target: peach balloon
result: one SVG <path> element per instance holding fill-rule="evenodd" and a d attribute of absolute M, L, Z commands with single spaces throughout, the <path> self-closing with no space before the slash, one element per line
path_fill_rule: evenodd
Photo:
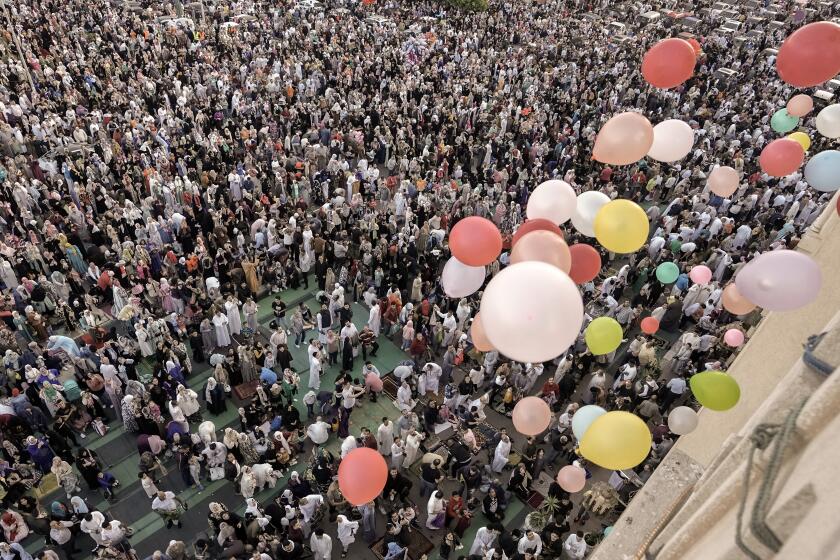
<path fill-rule="evenodd" d="M 586 479 L 586 471 L 582 468 L 576 465 L 568 465 L 561 468 L 558 472 L 556 479 L 562 489 L 570 493 L 575 493 L 580 491 L 585 487 Z"/>
<path fill-rule="evenodd" d="M 527 261 L 542 261 L 557 267 L 567 273 L 571 270 L 571 254 L 568 246 L 562 237 L 550 231 L 544 230 L 538 230 L 525 234 L 514 246 L 510 255 L 511 264 Z"/>
<path fill-rule="evenodd" d="M 368 503 L 375 499 L 383 490 L 388 476 L 388 467 L 383 457 L 375 450 L 365 447 L 361 447 L 353 450 L 344 457 L 339 465 L 338 474 L 339 487 L 345 499 L 351 504 L 356 506 Z"/>
<path fill-rule="evenodd" d="M 735 193 L 738 188 L 740 179 L 740 174 L 734 168 L 727 166 L 719 166 L 712 170 L 708 177 L 707 181 L 710 191 L 717 195 L 725 198 L 730 196 Z"/>
<path fill-rule="evenodd" d="M 659 42 L 648 50 L 643 57 L 641 68 L 644 79 L 654 87 L 666 89 L 673 88 L 688 80 L 693 74 L 697 55 L 694 47 L 688 42 L 680 38 L 668 38 Z"/>
<path fill-rule="evenodd" d="M 732 282 L 723 290 L 722 297 L 722 303 L 724 308 L 735 315 L 743 315 L 749 313 L 754 310 L 757 306 L 742 296 L 736 285 Z"/>
<path fill-rule="evenodd" d="M 613 117 L 606 122 L 597 135 L 592 158 L 600 162 L 615 165 L 630 165 L 644 158 L 652 146 L 654 138 L 653 127 L 647 118 L 636 112 L 624 112 Z"/>
<path fill-rule="evenodd" d="M 517 431 L 522 434 L 528 436 L 537 435 L 548 429 L 551 419 L 551 411 L 549 405 L 542 399 L 538 397 L 533 396 L 523 398 L 516 404 L 512 413 L 512 421 Z"/>
<path fill-rule="evenodd" d="M 789 100 L 786 107 L 789 115 L 796 117 L 802 117 L 810 113 L 813 108 L 813 99 L 808 94 L 798 94 Z"/>
<path fill-rule="evenodd" d="M 473 319 L 470 329 L 470 336 L 476 349 L 482 352 L 488 352 L 494 350 L 494 348 L 487 337 L 482 326 L 479 311 Z"/>

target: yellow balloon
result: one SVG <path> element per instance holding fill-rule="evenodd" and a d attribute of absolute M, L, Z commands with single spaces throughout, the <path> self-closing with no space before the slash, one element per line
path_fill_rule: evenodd
<path fill-rule="evenodd" d="M 637 204 L 629 200 L 618 199 L 604 205 L 597 213 L 594 220 L 594 228 L 595 236 L 599 243 L 611 252 L 624 254 L 635 252 L 645 244 L 649 233 L 649 222 L 644 210 Z"/>
<path fill-rule="evenodd" d="M 799 143 L 802 147 L 804 151 L 808 150 L 811 144 L 810 138 L 806 133 L 802 132 L 795 132 L 788 135 L 787 138 L 794 140 Z"/>
<path fill-rule="evenodd" d="M 637 416 L 628 412 L 618 411 L 613 411 L 596 418 L 584 434 L 579 447 L 581 455 L 590 461 L 604 468 L 615 470 L 621 470 L 633 468 L 644 461 L 650 451 L 652 443 L 652 435 L 645 422 Z"/>

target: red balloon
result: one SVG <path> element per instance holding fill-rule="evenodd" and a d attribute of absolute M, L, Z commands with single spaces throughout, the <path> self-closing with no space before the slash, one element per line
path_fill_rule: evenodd
<path fill-rule="evenodd" d="M 484 266 L 493 262 L 500 255 L 502 248 L 502 239 L 501 234 L 495 224 L 489 220 L 474 215 L 461 220 L 452 228 L 449 238 L 449 245 L 452 255 L 464 264 L 471 266 Z"/>
<path fill-rule="evenodd" d="M 570 278 L 577 284 L 583 284 L 595 278 L 599 273 L 601 266 L 601 257 L 597 250 L 591 246 L 586 244 L 576 244 L 569 247 L 572 259 L 571 269 L 569 273 Z"/>
<path fill-rule="evenodd" d="M 835 77 L 840 71 L 840 24 L 828 21 L 821 21 L 806 25 L 798 29 L 787 38 L 779 49 L 777 57 L 777 71 L 783 81 L 798 87 L 809 87 L 819 85 Z"/>
<path fill-rule="evenodd" d="M 659 327 L 659 321 L 655 318 L 651 316 L 643 318 L 640 324 L 642 332 L 646 334 L 653 334 L 658 331 Z"/>
<path fill-rule="evenodd" d="M 692 37 L 687 40 L 687 41 L 692 47 L 694 51 L 696 56 L 699 56 L 702 52 L 702 47 L 698 40 Z"/>
<path fill-rule="evenodd" d="M 542 218 L 535 218 L 537 219 L 526 220 L 516 231 L 513 235 L 511 246 L 515 245 L 524 235 L 533 231 L 540 230 L 548 230 L 564 238 L 562 229 L 549 220 Z"/>
<path fill-rule="evenodd" d="M 696 59 L 695 49 L 687 41 L 677 38 L 669 38 L 659 42 L 648 50 L 642 61 L 642 73 L 646 81 L 657 88 L 669 89 L 680 85 L 693 75 Z"/>
<path fill-rule="evenodd" d="M 802 164 L 804 160 L 805 154 L 801 144 L 797 141 L 786 138 L 771 141 L 762 151 L 760 157 L 760 166 L 764 172 L 771 176 L 780 177 L 785 177 L 795 172 Z"/>
<path fill-rule="evenodd" d="M 349 452 L 339 465 L 338 474 L 339 488 L 347 501 L 354 506 L 362 505 L 373 501 L 382 491 L 385 485 L 388 473 L 388 467 L 382 455 L 375 450 L 365 447 L 360 447 Z"/>
<path fill-rule="evenodd" d="M 837 209 L 838 214 L 840 215 L 840 198 L 838 198 L 836 207 Z"/>

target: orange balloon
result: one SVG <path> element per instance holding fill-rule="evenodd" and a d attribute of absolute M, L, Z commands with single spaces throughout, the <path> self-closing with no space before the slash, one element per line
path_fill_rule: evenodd
<path fill-rule="evenodd" d="M 796 117 L 802 117 L 808 114 L 813 108 L 813 100 L 810 95 L 804 94 L 797 94 L 788 101 L 786 108 L 789 115 Z"/>
<path fill-rule="evenodd" d="M 586 244 L 576 244 L 569 247 L 571 258 L 571 268 L 569 272 L 570 278 L 577 284 L 583 284 L 597 277 L 601 267 L 601 257 L 597 250 L 591 246 Z"/>
<path fill-rule="evenodd" d="M 640 326 L 642 331 L 646 334 L 653 334 L 658 331 L 659 327 L 659 322 L 655 317 L 649 316 L 641 320 Z"/>
<path fill-rule="evenodd" d="M 762 170 L 769 175 L 777 177 L 784 177 L 793 173 L 802 165 L 805 155 L 802 145 L 795 140 L 787 138 L 773 140 L 762 150 L 759 161 Z"/>
<path fill-rule="evenodd" d="M 840 24 L 828 21 L 820 21 L 803 26 L 791 34 L 783 43 L 779 49 L 776 62 L 778 74 L 783 81 L 798 87 L 809 87 L 819 85 L 835 77 L 840 71 Z"/>
<path fill-rule="evenodd" d="M 540 434 L 548 428 L 551 420 L 551 411 L 549 405 L 542 399 L 538 397 L 533 396 L 523 398 L 516 404 L 512 413 L 512 421 L 517 431 L 522 434 L 528 436 Z"/>
<path fill-rule="evenodd" d="M 600 130 L 596 138 L 592 158 L 600 162 L 615 165 L 630 165 L 642 159 L 649 151 L 653 143 L 654 137 L 653 127 L 647 118 L 636 112 L 625 112 L 614 116 L 607 121 Z"/>
<path fill-rule="evenodd" d="M 372 501 L 383 491 L 388 475 L 388 467 L 382 455 L 375 450 L 365 447 L 353 449 L 341 462 L 338 471 L 339 488 L 347 501 L 354 506 L 366 504 Z"/>
<path fill-rule="evenodd" d="M 530 260 L 546 262 L 568 273 L 571 267 L 571 255 L 567 244 L 561 236 L 546 230 L 537 230 L 524 235 L 511 251 L 510 258 L 511 264 Z"/>
<path fill-rule="evenodd" d="M 563 237 L 563 230 L 554 223 L 549 220 L 542 218 L 536 218 L 534 219 L 526 220 L 516 231 L 513 236 L 511 245 L 515 245 L 524 235 L 533 231 L 542 230 L 550 231 Z"/>
<path fill-rule="evenodd" d="M 482 352 L 488 352 L 495 349 L 487 337 L 480 320 L 480 312 L 478 312 L 473 319 L 470 329 L 470 337 L 476 349 Z"/>
<path fill-rule="evenodd" d="M 484 266 L 493 262 L 500 255 L 502 248 L 502 239 L 501 234 L 495 224 L 487 219 L 476 216 L 471 216 L 458 221 L 450 232 L 449 245 L 452 255 L 467 266 Z"/>
<path fill-rule="evenodd" d="M 734 282 L 724 288 L 722 295 L 722 303 L 724 308 L 735 315 L 743 315 L 748 313 L 755 309 L 757 306 L 742 296 Z"/>
<path fill-rule="evenodd" d="M 678 38 L 669 38 L 659 42 L 648 50 L 642 61 L 642 73 L 646 81 L 655 87 L 665 89 L 673 88 L 683 83 L 693 75 L 696 59 L 695 50 L 689 42 Z"/>

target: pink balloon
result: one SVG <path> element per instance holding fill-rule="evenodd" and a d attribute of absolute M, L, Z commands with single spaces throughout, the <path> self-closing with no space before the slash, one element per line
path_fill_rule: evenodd
<path fill-rule="evenodd" d="M 813 99 L 808 94 L 798 94 L 789 100 L 786 107 L 789 115 L 797 117 L 802 117 L 810 113 L 813 108 Z"/>
<path fill-rule="evenodd" d="M 521 399 L 515 406 L 512 415 L 512 419 L 514 426 L 519 433 L 528 436 L 540 434 L 548 428 L 551 418 L 551 411 L 549 405 L 539 397 L 532 396 Z"/>
<path fill-rule="evenodd" d="M 572 257 L 569 248 L 562 236 L 546 230 L 537 230 L 526 234 L 514 245 L 510 255 L 510 263 L 514 264 L 520 262 L 532 260 L 542 261 L 557 267 L 567 273 L 571 268 Z"/>
<path fill-rule="evenodd" d="M 710 191 L 717 195 L 725 198 L 730 196 L 735 193 L 739 185 L 740 175 L 734 168 L 727 166 L 721 166 L 712 170 L 707 180 Z"/>
<path fill-rule="evenodd" d="M 710 282 L 712 277 L 712 272 L 710 268 L 704 265 L 697 265 L 692 268 L 689 273 L 689 277 L 694 283 L 704 285 Z"/>
<path fill-rule="evenodd" d="M 771 176 L 778 177 L 785 177 L 793 173 L 802 165 L 805 155 L 802 145 L 797 141 L 785 138 L 775 140 L 770 143 L 762 150 L 759 161 L 761 167 L 764 172 Z"/>
<path fill-rule="evenodd" d="M 580 491 L 584 488 L 586 481 L 586 471 L 582 468 L 575 465 L 567 465 L 560 469 L 557 475 L 556 479 L 561 488 L 570 493 L 575 493 Z"/>
<path fill-rule="evenodd" d="M 744 342 L 745 338 L 744 334 L 741 330 L 732 328 L 726 331 L 724 335 L 724 340 L 729 346 L 733 347 L 737 347 L 741 346 Z"/>
<path fill-rule="evenodd" d="M 636 112 L 624 112 L 613 117 L 606 122 L 597 135 L 592 158 L 600 162 L 615 165 L 630 165 L 644 158 L 652 146 L 654 138 L 653 127 L 647 118 Z"/>
<path fill-rule="evenodd" d="M 820 266 L 809 256 L 793 250 L 778 250 L 763 253 L 746 264 L 738 273 L 735 279 L 735 284 L 739 293 L 750 302 L 772 311 L 786 311 L 800 308 L 813 302 L 818 296 L 822 282 Z"/>

